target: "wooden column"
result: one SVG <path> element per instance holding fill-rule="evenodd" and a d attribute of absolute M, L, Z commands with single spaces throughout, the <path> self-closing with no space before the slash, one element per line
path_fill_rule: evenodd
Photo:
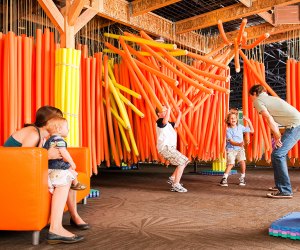
<path fill-rule="evenodd" d="M 84 1 L 80 0 L 66 0 L 66 6 L 64 9 L 64 13 L 60 12 L 52 0 L 37 0 L 51 21 L 60 33 L 61 39 L 61 48 L 75 48 L 75 34 L 96 15 L 98 11 L 91 9 L 87 9 L 81 15 L 84 5 Z"/>

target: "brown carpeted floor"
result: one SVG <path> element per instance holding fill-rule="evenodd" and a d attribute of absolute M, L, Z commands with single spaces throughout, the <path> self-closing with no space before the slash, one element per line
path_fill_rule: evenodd
<path fill-rule="evenodd" d="M 165 182 L 173 168 L 142 166 L 139 170 L 119 171 L 102 171 L 99 175 L 92 178 L 92 187 L 101 191 L 100 198 L 88 199 L 88 205 L 79 205 L 79 210 L 82 217 L 91 224 L 91 229 L 83 232 L 77 231 L 68 226 L 65 227 L 85 236 L 85 242 L 69 245 L 48 245 L 45 240 L 47 228 L 42 231 L 40 245 L 35 247 L 31 245 L 31 232 L 16 232 L 0 231 L 0 249 L 128 249 L 132 250 L 155 249 L 300 249 L 300 242 L 287 239 L 272 237 L 268 235 L 268 228 L 272 222 L 291 212 L 300 211 L 300 195 L 297 191 L 300 180 L 300 170 L 290 169 L 290 175 L 295 191 L 294 198 L 290 200 L 278 200 L 266 198 L 266 188 L 273 185 L 273 174 L 272 169 L 247 169 L 247 184 L 244 188 L 237 185 L 239 175 L 233 175 L 229 177 L 229 187 L 221 187 L 217 185 L 221 177 L 200 175 L 189 173 L 193 170 L 192 166 L 186 170 L 182 180 L 189 193 L 174 193 L 169 191 L 169 185 Z M 64 217 L 64 223 L 68 225 L 68 216 L 67 213 Z"/>

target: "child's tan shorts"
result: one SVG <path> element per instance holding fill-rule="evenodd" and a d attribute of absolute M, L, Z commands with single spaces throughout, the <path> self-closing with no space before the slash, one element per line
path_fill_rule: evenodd
<path fill-rule="evenodd" d="M 238 150 L 228 150 L 227 153 L 227 164 L 233 165 L 235 164 L 235 160 L 237 160 L 237 162 L 244 161 L 246 160 L 245 151 L 243 147 L 242 149 Z"/>
<path fill-rule="evenodd" d="M 170 163 L 171 164 L 177 166 L 186 166 L 189 162 L 188 158 L 180 152 L 174 147 L 165 146 L 162 151 L 159 152 L 160 155 L 164 157 L 163 158 L 169 161 Z"/>

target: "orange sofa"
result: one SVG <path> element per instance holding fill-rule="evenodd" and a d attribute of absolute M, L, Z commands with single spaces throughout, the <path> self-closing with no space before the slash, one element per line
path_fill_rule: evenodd
<path fill-rule="evenodd" d="M 51 196 L 48 190 L 47 177 L 48 179 L 48 168 L 47 151 L 42 148 L 16 148 L 0 147 L 0 197 L 1 201 L 0 212 L 0 230 L 29 231 L 33 231 L 32 244 L 35 245 L 39 244 L 39 236 L 40 232 L 48 223 L 50 212 Z M 68 148 L 69 151 L 77 167 L 78 177 L 79 181 L 85 184 L 88 188 L 83 191 L 77 192 L 77 201 L 86 201 L 86 197 L 89 193 L 90 189 L 90 156 L 88 148 Z"/>

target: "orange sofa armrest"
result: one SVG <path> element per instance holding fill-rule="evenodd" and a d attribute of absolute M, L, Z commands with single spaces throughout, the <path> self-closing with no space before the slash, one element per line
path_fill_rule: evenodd
<path fill-rule="evenodd" d="M 47 150 L 40 148 L 27 148 L 0 147 L 0 195 L 1 199 L 0 214 L 0 230 L 41 230 L 46 224 L 47 226 L 50 210 L 50 195 L 48 191 L 48 163 Z"/>
<path fill-rule="evenodd" d="M 85 147 L 68 147 L 68 150 L 72 158 L 76 165 L 76 170 L 77 172 L 81 172 L 86 174 L 89 176 L 90 176 L 91 170 L 91 166 L 90 153 L 89 148 Z"/>

